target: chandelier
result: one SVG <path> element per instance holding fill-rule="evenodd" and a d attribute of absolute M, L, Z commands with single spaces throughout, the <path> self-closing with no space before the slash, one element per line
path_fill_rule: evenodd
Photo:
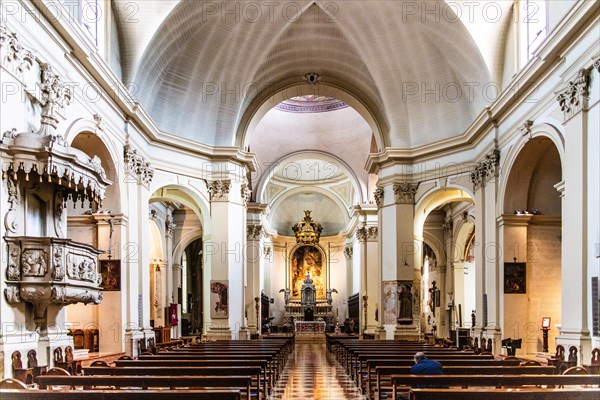
<path fill-rule="evenodd" d="M 305 210 L 305 216 L 303 220 L 299 222 L 292 226 L 292 230 L 294 231 L 296 238 L 297 243 L 304 244 L 315 244 L 319 242 L 320 236 L 322 230 L 322 226 L 317 222 L 313 221 L 310 215 L 312 211 L 308 210 Z"/>

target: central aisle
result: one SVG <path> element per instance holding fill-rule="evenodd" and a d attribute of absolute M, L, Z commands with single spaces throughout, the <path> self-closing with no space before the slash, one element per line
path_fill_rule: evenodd
<path fill-rule="evenodd" d="M 302 342 L 296 341 L 294 353 L 288 362 L 278 382 L 273 389 L 269 400 L 286 400 L 291 399 L 314 400 L 318 399 L 323 400 L 327 399 L 334 400 L 363 400 L 367 398 L 360 393 L 358 388 L 340 365 L 335 361 L 335 357 L 327 351 L 325 342 Z"/>

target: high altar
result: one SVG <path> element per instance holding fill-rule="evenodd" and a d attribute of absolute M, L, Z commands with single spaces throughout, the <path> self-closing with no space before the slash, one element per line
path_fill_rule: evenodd
<path fill-rule="evenodd" d="M 314 332 L 323 330 L 335 323 L 335 319 L 332 309 L 332 293 L 337 293 L 337 290 L 330 288 L 329 269 L 329 259 L 324 248 L 319 243 L 322 226 L 317 222 L 312 220 L 310 215 L 311 211 L 305 211 L 305 218 L 292 227 L 296 237 L 296 244 L 290 251 L 286 268 L 286 288 L 280 290 L 285 295 L 285 304 L 284 325 L 297 331 L 299 329 L 305 330 L 310 328 Z M 312 321 L 321 322 L 316 324 L 307 324 Z M 299 321 L 306 322 L 303 324 L 295 324 Z"/>

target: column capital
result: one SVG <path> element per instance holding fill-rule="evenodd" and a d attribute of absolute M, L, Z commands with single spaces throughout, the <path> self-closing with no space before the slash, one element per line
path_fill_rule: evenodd
<path fill-rule="evenodd" d="M 262 225 L 260 224 L 250 224 L 252 225 L 247 225 L 247 240 L 250 241 L 257 241 L 261 239 L 264 235 L 264 231 Z"/>
<path fill-rule="evenodd" d="M 344 250 L 343 252 L 346 259 L 348 260 L 352 259 L 353 255 L 353 250 L 352 246 L 345 246 Z"/>
<path fill-rule="evenodd" d="M 168 215 L 165 221 L 165 231 L 167 236 L 171 238 L 173 237 L 173 234 L 176 227 L 176 225 L 171 218 Z"/>
<path fill-rule="evenodd" d="M 245 207 L 248 207 L 248 203 L 249 203 L 251 199 L 252 191 L 247 183 L 245 183 L 241 185 L 241 198 L 243 203 Z"/>
<path fill-rule="evenodd" d="M 374 192 L 374 198 L 378 208 L 381 208 L 383 205 L 384 194 L 384 190 L 382 187 L 378 187 Z"/>
<path fill-rule="evenodd" d="M 557 100 L 564 115 L 564 120 L 565 122 L 580 111 L 587 109 L 588 105 L 590 77 L 590 73 L 591 69 L 581 69 L 574 78 L 567 83 L 567 87 L 558 94 Z"/>
<path fill-rule="evenodd" d="M 414 204 L 415 200 L 415 196 L 419 183 L 415 184 L 407 182 L 398 183 L 393 185 L 393 189 L 395 198 L 395 204 Z"/>
<path fill-rule="evenodd" d="M 231 186 L 231 180 L 215 180 L 208 182 L 208 189 L 211 202 L 216 201 L 222 201 L 227 202 L 229 199 L 229 193 Z"/>
<path fill-rule="evenodd" d="M 600 74 L 600 57 L 599 57 L 595 59 L 593 63 L 592 68 L 596 69 Z"/>
<path fill-rule="evenodd" d="M 137 183 L 148 187 L 153 178 L 154 173 L 154 169 L 150 167 L 150 163 L 127 141 L 124 146 L 125 174 L 128 177 L 136 181 Z"/>
<path fill-rule="evenodd" d="M 361 242 L 368 241 L 376 241 L 378 238 L 378 227 L 376 226 L 369 226 L 363 225 L 357 229 L 356 234 L 357 239 Z"/>
<path fill-rule="evenodd" d="M 473 185 L 473 190 L 476 191 L 481 188 L 485 187 L 488 181 L 499 176 L 500 151 L 498 149 L 494 149 L 484 157 L 482 161 L 478 162 L 475 166 L 474 170 L 471 174 L 471 181 Z"/>

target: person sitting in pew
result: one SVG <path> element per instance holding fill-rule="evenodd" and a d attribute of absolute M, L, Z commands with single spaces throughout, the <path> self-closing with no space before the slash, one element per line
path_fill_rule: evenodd
<path fill-rule="evenodd" d="M 441 363 L 437 361 L 428 359 L 424 352 L 417 352 L 413 357 L 415 364 L 410 368 L 409 373 L 416 375 L 444 375 L 443 367 Z M 443 386 L 432 384 L 425 385 L 415 385 L 411 388 L 447 388 L 447 386 Z M 407 391 L 398 395 L 398 399 L 405 400 L 410 399 L 410 393 Z"/>
<path fill-rule="evenodd" d="M 415 365 L 411 366 L 409 374 L 428 375 L 440 375 L 444 373 L 442 364 L 437 361 L 428 359 L 424 352 L 417 352 L 414 356 Z"/>

